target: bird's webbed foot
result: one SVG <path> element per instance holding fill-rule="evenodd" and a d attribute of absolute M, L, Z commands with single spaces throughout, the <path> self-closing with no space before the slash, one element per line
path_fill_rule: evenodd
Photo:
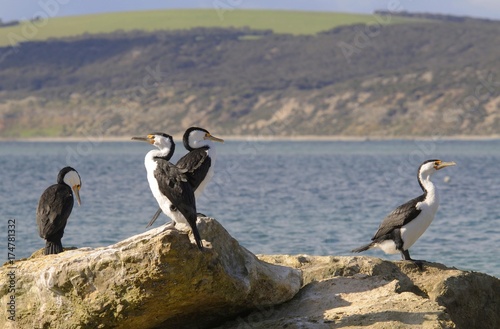
<path fill-rule="evenodd" d="M 421 260 L 412 260 L 414 259 L 410 260 L 416 265 L 417 265 L 420 270 L 422 271 L 424 269 L 423 266 L 423 265 L 425 261 Z"/>

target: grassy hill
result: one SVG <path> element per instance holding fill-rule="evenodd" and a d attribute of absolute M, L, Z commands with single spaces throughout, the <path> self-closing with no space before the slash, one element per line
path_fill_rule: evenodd
<path fill-rule="evenodd" d="M 0 46 L 7 46 L 22 41 L 46 40 L 50 38 L 70 37 L 85 34 L 109 33 L 119 30 L 127 31 L 136 30 L 150 31 L 163 30 L 189 29 L 195 27 L 248 27 L 254 29 L 260 29 L 271 30 L 276 33 L 305 34 L 313 34 L 339 26 L 356 24 L 375 23 L 380 16 L 342 13 L 321 12 L 283 11 L 257 10 L 230 10 L 224 9 L 146 11 L 113 13 L 103 14 L 52 18 L 47 21 L 25 21 L 18 25 L 0 28 Z M 386 18 L 380 19 L 381 22 L 400 23 L 415 20 L 411 18 L 391 17 L 390 21 Z"/>
<path fill-rule="evenodd" d="M 0 46 L 0 137 L 73 136 L 127 136 L 142 131 L 166 131 L 173 134 L 179 133 L 191 125 L 205 126 L 218 134 L 292 136 L 307 135 L 379 136 L 388 137 L 409 136 L 500 135 L 500 76 L 496 68 L 500 67 L 500 22 L 469 19 L 457 21 L 449 17 L 434 19 L 422 16 L 427 20 L 381 27 L 368 37 L 362 35 L 371 31 L 362 24 L 336 27 L 316 34 L 278 34 L 268 31 L 239 28 L 201 28 L 170 30 L 117 32 L 22 43 L 14 49 Z M 345 47 L 351 47 L 352 53 L 346 56 Z M 224 14 L 238 14 L 232 11 Z"/>

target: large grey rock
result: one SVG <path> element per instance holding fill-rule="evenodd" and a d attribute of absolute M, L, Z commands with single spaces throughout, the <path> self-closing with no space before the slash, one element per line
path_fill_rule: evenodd
<path fill-rule="evenodd" d="M 199 218 L 198 227 L 206 247 L 202 253 L 193 243 L 187 233 L 161 226 L 108 247 L 94 249 L 86 248 L 66 251 L 57 255 L 37 255 L 15 262 L 16 306 L 16 322 L 9 321 L 6 305 L 10 297 L 5 281 L 9 272 L 9 265 L 4 265 L 0 270 L 2 285 L 0 289 L 0 328 L 142 328 L 205 328 L 241 313 L 282 303 L 292 298 L 301 287 L 301 271 L 286 267 L 268 264 L 259 260 L 251 253 L 239 245 L 216 220 L 208 218 Z"/>
<path fill-rule="evenodd" d="M 467 329 L 500 328 L 500 279 L 485 274 L 462 271 L 433 263 L 426 263 L 422 271 L 410 262 L 391 262 L 369 257 L 288 256 L 284 255 L 270 256 L 262 255 L 258 257 L 267 262 L 298 268 L 303 271 L 304 288 L 290 301 L 278 306 L 260 309 L 244 317 L 239 317 L 217 328 L 220 329 L 260 329 L 283 328 L 291 329 L 362 328 L 366 329 L 407 328 L 423 329 L 432 328 L 452 328 Z"/>
<path fill-rule="evenodd" d="M 432 263 L 426 263 L 423 270 L 408 262 L 391 262 L 369 257 L 359 257 L 260 255 L 260 260 L 241 246 L 214 219 L 200 218 L 198 225 L 206 246 L 206 251 L 199 251 L 188 234 L 163 226 L 105 248 L 68 250 L 61 254 L 46 256 L 36 253 L 29 259 L 16 262 L 16 322 L 8 321 L 8 274 L 11 270 L 8 264 L 0 268 L 1 281 L 0 296 L 0 328 L 176 328 L 262 329 L 385 328 L 452 328 L 467 329 L 500 328 L 500 279 L 479 273 L 467 272 Z"/>

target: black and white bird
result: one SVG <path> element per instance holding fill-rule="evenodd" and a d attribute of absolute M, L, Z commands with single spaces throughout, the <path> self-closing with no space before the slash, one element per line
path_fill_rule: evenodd
<path fill-rule="evenodd" d="M 39 201 L 36 213 L 36 219 L 40 237 L 46 240 L 44 255 L 61 253 L 63 249 L 61 240 L 63 236 L 67 221 L 72 211 L 74 203 L 73 192 L 79 205 L 81 205 L 79 192 L 81 187 L 81 180 L 77 171 L 71 167 L 66 167 L 60 170 L 57 179 L 57 184 L 52 185 L 45 190 L 42 194 Z"/>
<path fill-rule="evenodd" d="M 197 245 L 200 250 L 203 248 L 202 242 L 196 224 L 197 217 L 194 191 L 188 181 L 185 170 L 180 169 L 176 166 L 169 162 L 175 150 L 175 146 L 172 136 L 162 133 L 153 133 L 143 137 L 133 137 L 132 140 L 145 141 L 155 146 L 159 149 L 149 151 L 145 157 L 145 165 L 147 172 L 147 177 L 151 190 L 159 205 L 162 211 L 173 220 L 174 224 L 178 224 L 187 225 L 192 231 Z"/>
<path fill-rule="evenodd" d="M 177 167 L 185 172 L 188 181 L 194 190 L 195 196 L 197 199 L 201 195 L 208 183 L 214 175 L 214 170 L 216 158 L 216 150 L 213 142 L 219 142 L 224 143 L 223 139 L 213 136 L 205 129 L 197 127 L 190 127 L 185 132 L 183 136 L 183 142 L 184 146 L 189 152 L 181 158 L 180 158 L 176 164 Z M 151 226 L 162 212 L 160 208 L 150 221 L 147 227 Z"/>
<path fill-rule="evenodd" d="M 351 252 L 360 252 L 377 247 L 381 249 L 386 253 L 391 254 L 401 253 L 402 259 L 414 261 L 421 267 L 421 261 L 416 261 L 411 258 L 408 250 L 426 230 L 433 220 L 439 206 L 439 201 L 438 192 L 435 186 L 430 179 L 434 173 L 443 168 L 450 166 L 454 166 L 456 162 L 444 162 L 440 160 L 428 160 L 421 164 L 418 170 L 418 182 L 424 193 L 418 197 L 411 200 L 401 205 L 394 210 L 383 220 L 373 238 L 371 243 L 355 249 Z"/>

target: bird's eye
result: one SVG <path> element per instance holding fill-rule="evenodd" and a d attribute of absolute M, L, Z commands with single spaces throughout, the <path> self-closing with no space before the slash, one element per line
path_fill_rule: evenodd
<path fill-rule="evenodd" d="M 174 205 L 170 205 L 170 210 L 173 212 L 177 211 L 177 209 Z"/>

